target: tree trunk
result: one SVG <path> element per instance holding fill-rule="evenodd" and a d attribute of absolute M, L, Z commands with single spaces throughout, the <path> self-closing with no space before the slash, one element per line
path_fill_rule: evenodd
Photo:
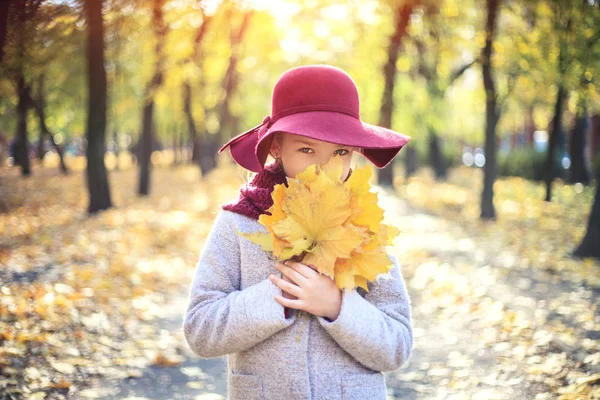
<path fill-rule="evenodd" d="M 192 105 L 192 93 L 190 79 L 186 78 L 183 84 L 184 110 L 184 113 L 186 117 L 188 129 L 188 135 L 192 144 L 192 150 L 191 163 L 200 163 L 200 145 L 201 141 L 198 136 L 198 130 L 193 118 Z M 194 41 L 194 50 L 192 55 L 185 62 L 189 64 L 195 63 L 202 70 L 202 50 L 201 45 L 208 29 L 212 21 L 212 16 L 207 15 L 203 15 L 203 20 L 202 24 L 198 29 Z M 201 91 L 203 87 L 204 77 L 201 73 L 200 83 L 199 86 Z M 179 144 L 182 144 L 182 139 Z"/>
<path fill-rule="evenodd" d="M 40 128 L 39 135 L 36 154 L 39 161 L 41 165 L 45 156 L 45 150 L 44 152 L 45 146 L 44 147 L 45 134 L 42 128 L 41 130 Z"/>
<path fill-rule="evenodd" d="M 595 156 L 600 154 L 600 114 L 596 113 L 590 117 L 589 141 L 590 144 L 589 149 L 590 149 L 589 154 L 591 161 Z"/>
<path fill-rule="evenodd" d="M 172 141 L 171 145 L 173 154 L 173 165 L 175 166 L 179 164 L 180 163 L 179 142 L 179 137 L 178 132 L 174 129 L 172 136 Z"/>
<path fill-rule="evenodd" d="M 105 138 L 106 132 L 107 94 L 107 81 L 104 54 L 105 48 L 102 10 L 103 0 L 84 0 L 84 10 L 88 24 L 87 31 L 88 35 L 87 46 L 88 72 L 88 114 L 86 131 L 87 143 L 86 153 L 87 159 L 87 185 L 89 193 L 89 200 L 88 213 L 94 213 L 112 207 L 106 168 L 104 162 L 104 157 L 106 150 Z"/>
<path fill-rule="evenodd" d="M 237 67 L 240 56 L 241 45 L 253 13 L 253 11 L 244 13 L 241 24 L 237 30 L 232 32 L 230 37 L 231 47 L 231 53 L 228 68 L 223 78 L 222 85 L 225 92 L 224 100 L 220 105 L 218 113 L 218 117 L 220 124 L 219 132 L 215 135 L 204 135 L 208 140 L 203 144 L 204 151 L 200 153 L 209 158 L 201 163 L 201 169 L 204 164 L 207 172 L 215 168 L 217 164 L 218 151 L 220 144 L 225 142 L 231 135 L 233 126 L 233 119 L 229 109 L 231 100 L 237 90 L 239 78 L 237 71 Z"/>
<path fill-rule="evenodd" d="M 433 130 L 429 130 L 429 147 L 430 163 L 433 168 L 435 175 L 436 180 L 444 180 L 447 176 L 447 172 L 446 163 L 443 157 L 443 153 L 440 147 L 440 143 L 439 136 Z"/>
<path fill-rule="evenodd" d="M 579 258 L 592 257 L 600 260 L 600 169 L 596 173 L 596 191 L 588 222 L 586 233 L 582 241 L 573 253 L 572 255 Z"/>
<path fill-rule="evenodd" d="M 414 147 L 410 145 L 406 147 L 405 160 L 405 178 L 407 179 L 411 176 L 417 171 L 418 167 L 418 154 Z"/>
<path fill-rule="evenodd" d="M 552 182 L 555 176 L 557 162 L 556 157 L 556 147 L 559 137 L 562 133 L 562 114 L 563 106 L 566 95 L 566 91 L 563 84 L 559 83 L 554 112 L 554 116 L 548 144 L 548 151 L 544 169 L 545 173 L 546 194 L 545 201 L 551 201 Z"/>
<path fill-rule="evenodd" d="M 45 78 L 45 73 L 40 76 L 36 99 L 34 100 L 30 95 L 31 101 L 38 116 L 40 127 L 40 142 L 39 153 L 40 161 L 42 161 L 44 156 L 43 145 L 46 135 L 50 138 L 52 144 L 59 156 L 60 168 L 63 175 L 67 175 L 68 171 L 64 161 L 63 150 L 61 146 L 55 142 L 54 135 L 49 130 L 46 124 L 45 111 L 45 106 L 46 106 L 44 94 Z"/>
<path fill-rule="evenodd" d="M 27 95 L 29 90 L 24 74 L 25 40 L 25 35 L 24 31 L 20 29 L 16 33 L 17 58 L 16 73 L 17 93 L 18 97 L 17 110 L 17 121 L 14 148 L 14 162 L 21 167 L 21 176 L 26 177 L 31 176 L 31 168 L 29 154 L 29 146 L 27 126 L 27 115 L 31 105 L 29 96 Z M 20 1 L 15 4 L 15 12 L 19 24 L 25 27 L 28 17 L 27 6 L 25 2 Z"/>
<path fill-rule="evenodd" d="M 189 163 L 190 159 L 190 157 L 188 153 L 189 152 L 189 148 L 190 146 L 188 145 L 189 141 L 187 140 L 187 136 L 182 133 L 184 132 L 180 132 L 179 139 L 179 146 L 180 152 L 182 159 L 182 163 Z"/>
<path fill-rule="evenodd" d="M 402 39 L 406 32 L 414 6 L 413 1 L 406 1 L 396 9 L 395 31 L 392 35 L 388 46 L 387 61 L 383 68 L 383 72 L 385 81 L 382 98 L 379 122 L 380 126 L 391 129 L 394 104 L 394 100 L 393 96 L 395 84 L 396 71 L 397 71 L 396 65 L 399 51 L 402 43 Z M 378 184 L 384 186 L 393 187 L 394 174 L 393 170 L 394 164 L 393 160 L 387 166 L 378 170 Z"/>
<path fill-rule="evenodd" d="M 215 163 L 215 159 L 213 155 L 213 149 L 218 146 L 214 146 L 217 141 L 218 135 L 214 134 L 208 134 L 206 131 L 203 136 L 201 144 L 199 146 L 199 162 L 201 171 L 203 176 L 205 176 L 216 167 Z"/>
<path fill-rule="evenodd" d="M 0 66 L 2 63 L 5 52 L 5 47 L 7 35 L 8 19 L 10 7 L 13 0 L 2 0 L 0 3 Z"/>
<path fill-rule="evenodd" d="M 569 62 L 568 45 L 568 37 L 570 34 L 572 22 L 571 15 L 561 6 L 565 6 L 569 3 L 556 2 L 554 12 L 554 25 L 557 30 L 558 52 L 558 62 L 557 66 L 558 78 L 557 84 L 558 88 L 554 110 L 554 115 L 548 145 L 547 156 L 544 167 L 544 179 L 546 187 L 546 194 L 545 201 L 549 202 L 552 198 L 552 184 L 557 172 L 557 166 L 560 166 L 560 159 L 562 155 L 557 149 L 557 144 L 564 145 L 564 136 L 562 122 L 564 105 L 568 96 L 568 92 L 565 86 L 565 77 L 567 73 L 567 66 Z"/>
<path fill-rule="evenodd" d="M 184 114 L 186 119 L 188 130 L 188 135 L 193 145 L 192 158 L 192 162 L 199 162 L 199 144 L 198 135 L 195 122 L 193 118 L 192 111 L 192 93 L 191 86 L 188 79 L 183 83 L 184 103 Z"/>
<path fill-rule="evenodd" d="M 62 174 L 66 175 L 68 174 L 68 170 L 65 164 L 64 159 L 64 153 L 62 147 L 55 141 L 54 136 L 49 130 L 45 122 L 45 114 L 40 114 L 38 107 L 35 107 L 38 114 L 38 117 L 40 121 L 40 125 L 42 134 L 40 136 L 40 140 L 42 143 L 46 136 L 49 137 L 50 140 L 59 157 L 60 167 Z M 42 157 L 39 158 L 42 160 Z"/>
<path fill-rule="evenodd" d="M 482 54 L 482 70 L 486 99 L 486 112 L 485 143 L 484 150 L 485 154 L 484 177 L 484 182 L 481 200 L 481 209 L 480 218 L 495 220 L 496 216 L 493 200 L 493 185 L 497 176 L 496 137 L 496 128 L 500 115 L 497 105 L 497 97 L 493 75 L 493 69 L 491 63 L 494 37 L 496 32 L 496 25 L 499 12 L 500 0 L 487 0 L 486 42 Z"/>
<path fill-rule="evenodd" d="M 139 163 L 140 167 L 139 174 L 139 183 L 138 194 L 143 195 L 149 195 L 150 177 L 151 159 L 153 135 L 153 123 L 154 100 L 150 99 L 146 103 L 143 110 L 143 117 L 142 134 L 139 143 Z"/>
<path fill-rule="evenodd" d="M 164 0 L 154 0 L 153 15 L 153 24 L 156 38 L 155 53 L 156 61 L 154 75 L 145 90 L 142 129 L 143 129 L 140 142 L 140 165 L 138 195 L 149 195 L 150 181 L 151 155 L 153 149 L 154 137 L 154 125 L 153 121 L 154 109 L 154 101 L 156 92 L 162 84 L 163 78 L 165 58 L 163 48 L 167 29 L 163 17 L 163 6 Z"/>
<path fill-rule="evenodd" d="M 112 85 L 113 89 L 112 90 L 111 97 L 116 98 L 119 81 L 123 81 L 123 76 L 120 59 L 122 52 L 122 47 L 120 38 L 115 40 L 114 59 L 114 75 Z M 115 166 L 115 170 L 119 171 L 120 167 L 119 157 L 120 159 L 119 132 L 120 129 L 118 116 L 119 112 L 116 106 L 116 101 L 112 101 L 112 118 L 113 140 L 115 144 L 114 151 L 116 161 Z M 114 22 L 113 34 L 120 35 L 121 27 L 123 26 L 126 16 L 121 16 Z"/>
<path fill-rule="evenodd" d="M 534 111 L 534 107 L 530 106 L 527 110 L 525 130 L 526 142 L 526 146 L 531 149 L 534 145 L 534 134 L 536 130 L 535 122 L 533 116 Z"/>
<path fill-rule="evenodd" d="M 586 164 L 585 154 L 586 140 L 586 136 L 589 125 L 587 112 L 587 108 L 585 104 L 580 104 L 575 122 L 569 142 L 569 151 L 571 162 L 569 170 L 569 183 L 573 184 L 578 182 L 585 185 L 589 185 L 591 177 Z"/>
<path fill-rule="evenodd" d="M 193 163 L 200 163 L 202 155 L 201 152 L 202 140 L 200 137 L 196 137 L 191 141 L 192 143 L 192 153 L 191 160 L 189 160 Z"/>
<path fill-rule="evenodd" d="M 14 156 L 15 164 L 21 166 L 21 175 L 27 177 L 31 175 L 31 171 L 29 153 L 29 145 L 27 127 L 27 114 L 30 106 L 29 99 L 27 95 L 28 90 L 21 70 L 19 71 L 19 75 L 17 79 L 17 87 L 19 99 L 17 106 L 17 124 L 16 135 L 15 152 Z"/>

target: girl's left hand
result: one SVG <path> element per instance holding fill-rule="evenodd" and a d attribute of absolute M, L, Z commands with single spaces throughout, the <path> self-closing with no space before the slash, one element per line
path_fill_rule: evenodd
<path fill-rule="evenodd" d="M 297 299 L 289 299 L 275 294 L 276 301 L 285 307 L 306 311 L 318 316 L 327 317 L 332 321 L 338 318 L 341 309 L 342 297 L 342 290 L 337 287 L 334 280 L 328 276 L 320 273 L 312 267 L 301 263 L 286 260 L 285 264 L 278 263 L 276 267 L 284 275 L 290 279 L 293 283 L 277 277 L 273 275 L 268 276 L 276 285 L 284 291 L 292 295 L 297 297 Z"/>

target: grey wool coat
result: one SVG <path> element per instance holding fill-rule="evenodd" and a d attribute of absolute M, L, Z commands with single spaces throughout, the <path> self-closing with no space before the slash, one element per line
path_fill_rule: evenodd
<path fill-rule="evenodd" d="M 265 228 L 251 217 L 220 209 L 199 257 L 189 295 L 189 303 L 184 315 L 183 330 L 189 347 L 202 358 L 212 358 L 227 355 L 227 372 L 228 400 L 292 400 L 296 399 L 329 400 L 386 400 L 386 388 L 384 371 L 393 371 L 404 365 L 411 355 L 413 342 L 410 300 L 396 258 L 390 254 L 395 267 L 390 270 L 391 280 L 387 274 L 381 275 L 374 282 L 369 282 L 369 291 L 343 289 L 341 312 L 334 322 L 308 313 L 298 316 L 298 310 L 293 310 L 289 318 L 285 318 L 284 307 L 275 300 L 274 294 L 282 295 L 282 290 L 268 279 L 269 274 L 281 275 L 275 267 L 277 262 L 272 255 L 241 236 L 237 232 L 266 232 Z"/>

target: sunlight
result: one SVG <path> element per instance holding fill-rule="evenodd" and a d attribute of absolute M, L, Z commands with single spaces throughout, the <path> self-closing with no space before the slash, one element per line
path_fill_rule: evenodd
<path fill-rule="evenodd" d="M 279 19 L 280 18 L 286 20 L 290 17 L 297 14 L 302 9 L 301 5 L 283 0 L 245 0 L 244 3 L 254 9 L 258 11 L 268 11 Z"/>

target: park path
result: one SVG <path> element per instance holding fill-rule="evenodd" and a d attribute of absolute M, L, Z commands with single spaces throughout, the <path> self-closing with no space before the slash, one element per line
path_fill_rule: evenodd
<path fill-rule="evenodd" d="M 402 232 L 393 250 L 402 264 L 401 270 L 411 297 L 413 325 L 415 338 L 413 353 L 409 361 L 397 371 L 386 373 L 389 399 L 552 399 L 557 397 L 556 388 L 568 385 L 566 372 L 584 368 L 585 352 L 581 351 L 581 342 L 599 339 L 597 303 L 600 291 L 569 282 L 543 270 L 534 270 L 522 265 L 517 255 L 506 251 L 492 238 L 469 237 L 460 225 L 411 206 L 387 190 L 378 188 L 381 206 L 386 210 L 386 220 L 395 224 Z M 184 362 L 174 367 L 148 367 L 140 377 L 116 380 L 103 379 L 90 384 L 105 399 L 226 399 L 226 358 L 202 360 L 190 351 L 181 332 L 181 321 L 187 300 L 187 293 L 178 293 L 163 310 L 164 314 L 157 323 L 182 357 Z M 582 370 L 582 374 L 600 373 L 598 362 L 592 371 Z M 84 392 L 75 398 L 90 398 L 92 392 Z M 570 334 L 562 334 L 567 327 Z"/>

